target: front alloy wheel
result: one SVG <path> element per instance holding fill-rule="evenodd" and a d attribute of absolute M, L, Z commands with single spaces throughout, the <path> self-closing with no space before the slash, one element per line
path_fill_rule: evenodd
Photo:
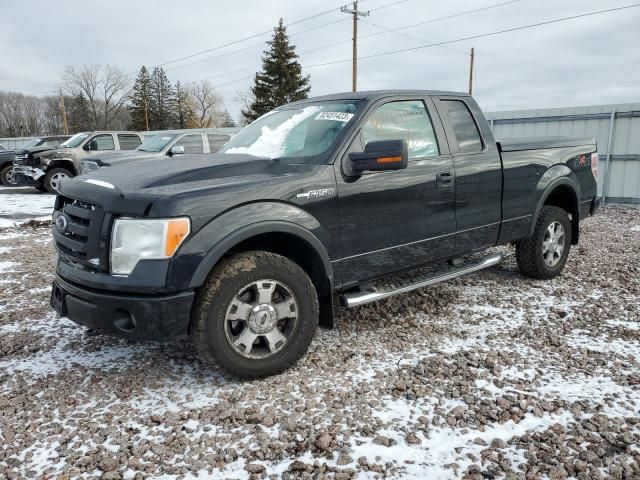
<path fill-rule="evenodd" d="M 294 294 L 284 283 L 269 279 L 264 279 L 251 283 L 240 289 L 228 306 L 225 319 L 225 336 L 230 345 L 238 354 L 248 358 L 265 358 L 273 355 L 282 349 L 295 331 L 298 321 L 298 304 Z"/>
<path fill-rule="evenodd" d="M 216 265 L 203 286 L 198 289 L 192 314 L 190 330 L 193 343 L 201 359 L 210 364 L 219 366 L 237 377 L 248 378 L 259 378 L 279 373 L 290 367 L 304 355 L 312 339 L 319 320 L 318 296 L 313 283 L 305 271 L 295 261 L 274 253 L 263 251 L 248 251 L 227 256 Z"/>

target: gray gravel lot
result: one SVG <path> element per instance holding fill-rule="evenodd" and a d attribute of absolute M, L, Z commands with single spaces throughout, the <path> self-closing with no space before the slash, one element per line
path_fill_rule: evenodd
<path fill-rule="evenodd" d="M 573 248 L 564 275 L 549 282 L 526 279 L 518 273 L 511 246 L 497 249 L 507 257 L 498 267 L 366 307 L 338 311 L 337 330 L 318 330 L 310 351 L 294 369 L 276 377 L 242 384 L 200 364 L 189 345 L 140 344 L 102 336 L 90 336 L 69 320 L 56 318 L 47 308 L 53 262 L 48 227 L 28 223 L 0 230 L 0 478 L 156 478 L 570 478 L 640 478 L 640 210 L 612 207 L 583 223 L 581 244 Z"/>

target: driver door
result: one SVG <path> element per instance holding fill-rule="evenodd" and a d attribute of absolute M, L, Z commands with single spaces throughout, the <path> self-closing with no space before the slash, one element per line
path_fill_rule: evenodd
<path fill-rule="evenodd" d="M 380 102 L 371 109 L 342 161 L 348 161 L 348 152 L 364 151 L 365 143 L 376 140 L 406 139 L 409 157 L 408 168 L 401 170 L 364 173 L 358 176 L 345 176 L 343 167 L 337 174 L 340 216 L 340 228 L 343 256 L 340 261 L 344 287 L 451 256 L 454 248 L 455 224 L 453 172 L 452 161 L 440 122 L 430 99 L 408 98 Z"/>

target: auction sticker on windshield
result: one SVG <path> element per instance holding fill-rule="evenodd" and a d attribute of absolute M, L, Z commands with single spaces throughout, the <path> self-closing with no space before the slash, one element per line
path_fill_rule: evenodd
<path fill-rule="evenodd" d="M 343 112 L 321 112 L 314 118 L 317 120 L 330 120 L 335 121 L 348 122 L 355 114 Z"/>

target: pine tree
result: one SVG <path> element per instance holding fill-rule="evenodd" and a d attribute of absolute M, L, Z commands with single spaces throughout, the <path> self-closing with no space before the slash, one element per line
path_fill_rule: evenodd
<path fill-rule="evenodd" d="M 161 130 L 173 128 L 174 124 L 174 102 L 175 100 L 174 91 L 162 67 L 155 67 L 151 76 L 150 97 L 150 128 L 153 130 Z"/>
<path fill-rule="evenodd" d="M 221 127 L 236 127 L 237 125 L 227 110 L 225 109 L 220 115 L 219 121 L 218 122 L 218 126 Z"/>
<path fill-rule="evenodd" d="M 248 121 L 252 121 L 276 107 L 290 102 L 306 98 L 310 90 L 309 76 L 302 76 L 302 68 L 298 60 L 298 56 L 295 52 L 295 47 L 290 44 L 282 18 L 274 30 L 274 35 L 271 41 L 267 42 L 270 48 L 264 54 L 262 61 L 262 71 L 255 74 L 254 84 L 251 88 L 251 93 L 255 98 L 248 109 L 242 111 L 242 114 Z"/>
<path fill-rule="evenodd" d="M 194 113 L 188 90 L 182 87 L 180 82 L 177 80 L 175 87 L 175 96 L 173 117 L 175 122 L 175 127 L 181 129 L 191 128 L 194 123 Z"/>
<path fill-rule="evenodd" d="M 68 128 L 70 133 L 74 134 L 75 133 L 94 129 L 95 127 L 92 123 L 89 102 L 82 92 L 80 92 L 69 101 L 65 100 L 67 104 Z"/>
<path fill-rule="evenodd" d="M 131 104 L 129 108 L 131 119 L 130 128 L 134 130 L 149 130 L 151 126 L 151 119 L 149 118 L 149 109 L 151 102 L 151 78 L 148 71 L 145 66 L 142 66 L 138 74 L 134 84 L 131 96 Z"/>

